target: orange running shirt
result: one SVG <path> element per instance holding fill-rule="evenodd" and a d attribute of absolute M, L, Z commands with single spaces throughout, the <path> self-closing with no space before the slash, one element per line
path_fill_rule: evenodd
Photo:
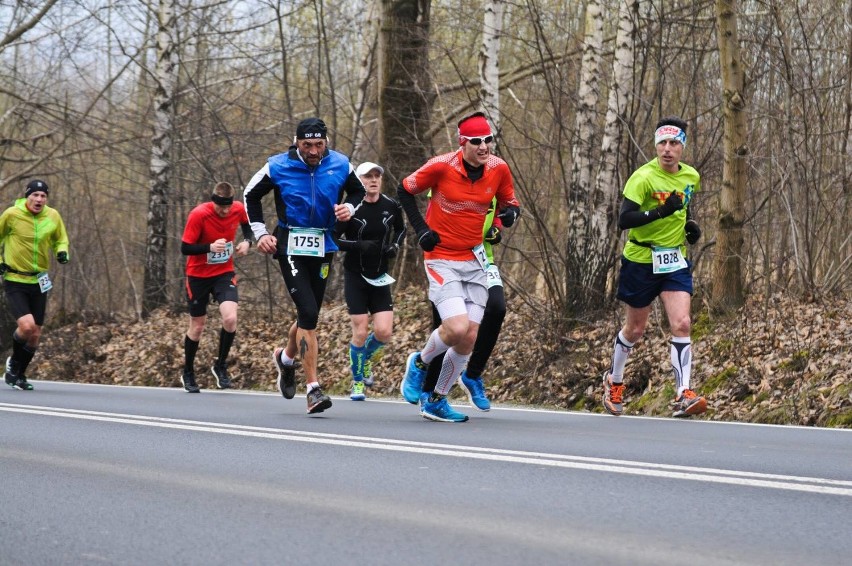
<path fill-rule="evenodd" d="M 431 189 L 431 198 L 426 211 L 425 219 L 430 229 L 438 233 L 441 241 L 431 252 L 424 252 L 424 259 L 468 260 L 475 258 L 472 249 L 483 242 L 482 229 L 492 200 L 496 195 L 498 211 L 507 206 L 520 206 L 514 195 L 513 181 L 507 162 L 491 154 L 485 164 L 483 176 L 473 183 L 467 176 L 462 159 L 462 150 L 433 157 L 416 171 L 403 180 L 402 185 L 407 192 L 416 195 Z"/>

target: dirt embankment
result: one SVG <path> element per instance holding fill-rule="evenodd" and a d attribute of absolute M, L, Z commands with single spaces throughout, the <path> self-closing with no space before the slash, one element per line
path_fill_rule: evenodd
<path fill-rule="evenodd" d="M 695 318 L 693 387 L 708 398 L 709 410 L 701 419 L 842 427 L 852 427 L 852 305 L 848 302 L 802 303 L 777 296 L 769 299 L 753 298 L 736 316 L 721 320 L 700 312 Z M 618 324 L 616 314 L 597 324 L 575 328 L 564 334 L 552 333 L 542 321 L 542 313 L 509 298 L 510 308 L 498 346 L 486 372 L 487 392 L 496 403 L 513 403 L 585 411 L 600 411 L 600 375 L 609 365 L 612 343 Z M 144 321 L 89 321 L 48 329 L 29 372 L 32 378 L 97 383 L 179 387 L 187 315 L 163 308 Z M 627 367 L 625 414 L 669 415 L 673 393 L 667 332 L 660 312 L 653 313 L 646 335 L 634 350 Z M 274 390 L 275 374 L 269 354 L 281 342 L 294 315 L 288 304 L 275 322 L 243 305 L 236 341 L 228 363 L 236 388 Z M 395 335 L 376 371 L 377 381 L 368 396 L 396 396 L 407 353 L 420 347 L 429 331 L 430 315 L 421 289 L 412 289 L 397 293 Z M 332 303 L 324 306 L 319 328 L 320 350 L 319 376 L 326 390 L 341 395 L 349 388 L 348 347 L 350 329 L 345 305 Z M 212 309 L 195 365 L 201 387 L 215 387 L 209 369 L 215 356 L 219 323 Z"/>

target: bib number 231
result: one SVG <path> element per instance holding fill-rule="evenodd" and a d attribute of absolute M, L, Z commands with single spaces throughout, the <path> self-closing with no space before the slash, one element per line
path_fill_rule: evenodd
<path fill-rule="evenodd" d="M 321 257 L 325 256 L 324 235 L 322 229 L 306 228 L 290 228 L 288 236 L 288 241 L 287 254 L 290 255 Z"/>

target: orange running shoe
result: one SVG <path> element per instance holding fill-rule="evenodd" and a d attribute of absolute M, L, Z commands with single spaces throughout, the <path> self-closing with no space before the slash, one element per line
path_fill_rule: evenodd
<path fill-rule="evenodd" d="M 685 389 L 679 398 L 675 399 L 673 417 L 685 417 L 697 415 L 705 412 L 707 408 L 706 399 L 702 396 L 698 396 L 692 389 Z"/>
<path fill-rule="evenodd" d="M 603 395 L 603 406 L 611 415 L 620 416 L 623 412 L 623 396 L 625 387 L 623 383 L 613 384 L 609 371 L 605 371 L 603 375 L 604 394 Z"/>

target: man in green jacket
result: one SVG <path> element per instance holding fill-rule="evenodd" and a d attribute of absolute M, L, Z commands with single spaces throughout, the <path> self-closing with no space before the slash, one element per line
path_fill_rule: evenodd
<path fill-rule="evenodd" d="M 20 198 L 0 215 L 0 274 L 2 274 L 7 305 L 18 325 L 13 334 L 12 354 L 6 361 L 5 384 L 20 390 L 32 390 L 33 386 L 27 380 L 25 372 L 37 349 L 46 312 L 47 292 L 53 287 L 48 271 L 51 256 L 55 255 L 58 262 L 64 264 L 69 261 L 69 242 L 65 226 L 58 212 L 47 205 L 49 187 L 42 180 L 32 180 L 27 185 L 24 198 Z"/>

